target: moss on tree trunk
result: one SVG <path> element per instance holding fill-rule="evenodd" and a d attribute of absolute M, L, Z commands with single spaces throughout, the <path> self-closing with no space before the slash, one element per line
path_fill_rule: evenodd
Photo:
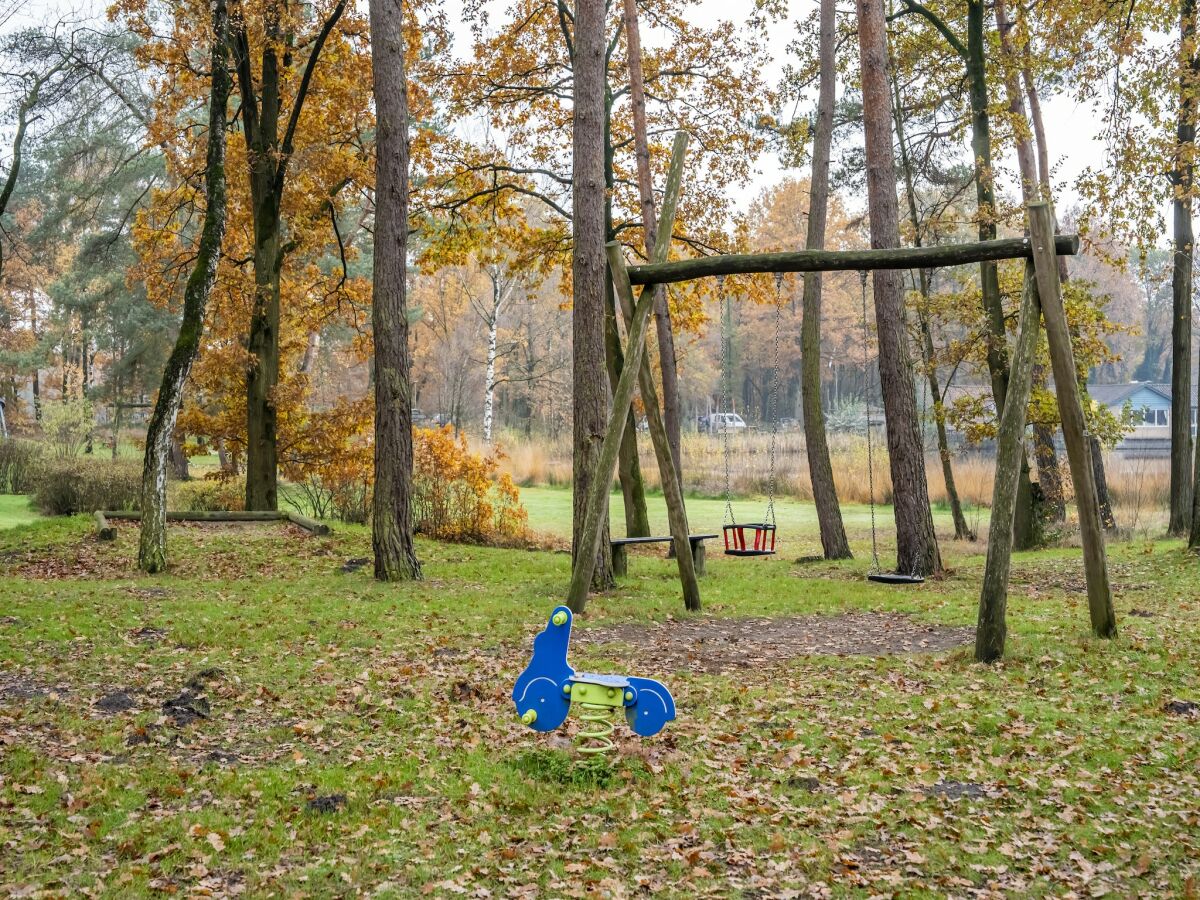
<path fill-rule="evenodd" d="M 168 359 L 156 403 L 148 427 L 141 494 L 142 516 L 138 558 L 139 567 L 146 572 L 160 572 L 166 567 L 166 494 L 167 472 L 176 421 L 181 404 L 184 385 L 200 346 L 206 306 L 214 283 L 225 229 L 226 195 L 225 153 L 226 114 L 231 84 L 227 68 L 228 20 L 225 0 L 216 0 L 213 9 L 214 34 L 211 55 L 212 63 L 205 179 L 206 207 L 196 261 L 185 288 L 182 321 L 176 343 Z"/>

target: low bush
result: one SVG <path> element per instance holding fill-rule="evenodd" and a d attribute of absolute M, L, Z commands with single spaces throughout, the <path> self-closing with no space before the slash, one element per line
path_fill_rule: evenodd
<path fill-rule="evenodd" d="M 115 461 L 79 458 L 69 459 L 47 459 L 37 465 L 32 486 L 33 503 L 44 515 L 68 515 L 91 512 L 100 509 L 131 510 L 138 506 L 142 469 L 141 464 L 135 461 Z"/>
<path fill-rule="evenodd" d="M 0 439 L 0 493 L 17 494 L 26 494 L 31 492 L 37 465 L 43 454 L 41 445 L 36 442 L 16 439 Z"/>
<path fill-rule="evenodd" d="M 173 486 L 171 508 L 187 512 L 230 511 L 242 511 L 245 507 L 245 477 L 223 475 L 219 477 L 211 477 L 179 483 Z"/>
<path fill-rule="evenodd" d="M 443 540 L 503 544 L 524 540 L 527 535 L 527 513 L 520 503 L 518 490 L 509 474 L 499 472 L 501 453 L 494 449 L 484 454 L 471 452 L 464 435 L 455 436 L 450 425 L 440 429 L 414 429 L 413 513 L 415 530 L 424 535 Z"/>
<path fill-rule="evenodd" d="M 74 398 L 43 404 L 41 422 L 43 433 L 59 458 L 74 458 L 88 441 L 95 428 L 94 410 L 90 401 L 82 398 Z"/>

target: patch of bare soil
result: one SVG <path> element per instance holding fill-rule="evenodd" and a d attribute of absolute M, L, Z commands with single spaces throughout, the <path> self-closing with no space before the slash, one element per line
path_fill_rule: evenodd
<path fill-rule="evenodd" d="M 626 645 L 632 649 L 623 654 L 631 660 L 645 663 L 656 671 L 681 670 L 715 673 L 776 663 L 798 657 L 820 655 L 882 656 L 942 651 L 968 644 L 974 640 L 973 628 L 943 626 L 923 622 L 902 614 L 862 612 L 831 616 L 824 615 L 778 618 L 706 619 L 579 629 L 572 635 L 575 643 L 586 646 Z"/>

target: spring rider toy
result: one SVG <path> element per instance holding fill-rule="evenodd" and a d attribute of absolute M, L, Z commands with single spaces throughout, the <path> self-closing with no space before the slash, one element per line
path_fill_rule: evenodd
<path fill-rule="evenodd" d="M 551 732 L 563 724 L 573 706 L 590 730 L 581 731 L 579 752 L 588 755 L 602 754 L 615 748 L 611 738 L 617 711 L 623 709 L 627 723 L 636 734 L 646 737 L 656 734 L 675 717 L 674 701 L 665 685 L 651 679 L 575 672 L 566 660 L 573 614 L 566 606 L 559 606 L 552 613 L 546 627 L 534 640 L 532 660 L 516 680 L 512 696 L 522 722 L 537 731 Z"/>

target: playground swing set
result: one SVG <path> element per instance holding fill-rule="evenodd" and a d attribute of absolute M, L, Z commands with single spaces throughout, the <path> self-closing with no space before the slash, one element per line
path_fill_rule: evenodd
<path fill-rule="evenodd" d="M 927 247 L 837 251 L 813 250 L 752 254 L 730 254 L 667 262 L 668 251 L 681 185 L 687 134 L 676 133 L 656 240 L 647 265 L 627 266 L 620 243 L 606 244 L 611 281 L 626 324 L 625 364 L 613 392 L 610 416 L 587 497 L 584 524 L 575 553 L 566 605 L 555 609 L 545 631 L 535 640 L 533 658 L 514 686 L 513 699 L 523 723 L 542 732 L 559 727 L 574 706 L 594 729 L 580 736 L 592 742 L 584 752 L 600 753 L 612 748 L 610 715 L 621 709 L 636 734 L 656 734 L 676 713 L 667 688 L 648 679 L 575 673 L 565 662 L 571 616 L 584 610 L 601 543 L 608 490 L 616 471 L 618 451 L 636 387 L 640 390 L 662 485 L 686 610 L 699 611 L 700 598 L 684 502 L 645 349 L 647 326 L 654 303 L 654 286 L 706 277 L 797 272 L 858 271 L 862 280 L 864 345 L 867 337 L 867 272 L 944 267 L 1010 259 L 1026 259 L 1026 273 L 1010 379 L 998 433 L 991 535 L 980 604 L 981 629 L 987 616 L 1002 616 L 1009 575 L 1013 520 L 1034 346 L 1043 318 L 1079 516 L 1092 631 L 1105 636 L 1115 633 L 1115 619 L 1085 419 L 1057 269 L 1057 256 L 1078 253 L 1079 239 L 1074 235 L 1056 235 L 1049 203 L 1028 205 L 1029 237 Z M 761 523 L 737 522 L 729 488 L 728 423 L 724 423 L 726 482 L 725 543 L 728 556 L 768 556 L 776 553 L 774 504 L 780 310 L 777 302 L 774 376 L 767 410 L 772 429 L 767 510 Z M 871 503 L 872 564 L 867 577 L 877 583 L 902 585 L 922 582 L 923 572 L 882 572 L 879 562 L 876 532 L 869 396 L 867 431 Z M 728 301 L 722 289 L 722 389 L 730 387 Z M 643 288 L 635 301 L 635 284 Z"/>
<path fill-rule="evenodd" d="M 774 505 L 776 485 L 776 451 L 778 428 L 779 356 L 779 341 L 782 323 L 779 298 L 782 274 L 776 276 L 775 315 L 772 344 L 772 377 L 766 400 L 765 411 L 769 426 L 768 496 L 764 516 L 760 522 L 738 522 L 733 511 L 730 464 L 731 460 L 730 425 L 728 415 L 721 415 L 721 426 L 725 508 L 723 524 L 724 554 L 736 557 L 753 557 L 775 555 L 777 526 Z M 721 409 L 724 413 L 732 410 L 733 354 L 732 308 L 724 289 L 724 280 L 722 276 L 719 291 L 721 330 Z"/>
<path fill-rule="evenodd" d="M 776 553 L 777 523 L 775 513 L 777 442 L 779 419 L 779 346 L 782 329 L 781 273 L 775 273 L 775 309 L 771 357 L 772 375 L 765 403 L 765 418 L 769 422 L 768 483 L 766 510 L 761 522 L 737 521 L 732 505 L 730 428 L 728 418 L 722 414 L 721 425 L 725 510 L 723 525 L 724 551 L 726 555 L 738 557 L 772 556 Z M 868 378 L 866 393 L 866 436 L 872 561 L 866 580 L 876 583 L 899 586 L 923 583 L 924 577 L 915 570 L 908 572 L 884 572 L 879 560 L 876 514 L 873 431 L 871 416 L 872 397 Z M 721 345 L 720 360 L 721 411 L 732 411 L 733 355 L 732 306 L 724 289 L 724 276 L 720 276 L 718 294 L 720 309 Z M 867 298 L 867 269 L 860 272 L 861 287 L 863 348 L 870 344 Z M 925 394 L 923 388 L 921 420 L 925 419 Z"/>

